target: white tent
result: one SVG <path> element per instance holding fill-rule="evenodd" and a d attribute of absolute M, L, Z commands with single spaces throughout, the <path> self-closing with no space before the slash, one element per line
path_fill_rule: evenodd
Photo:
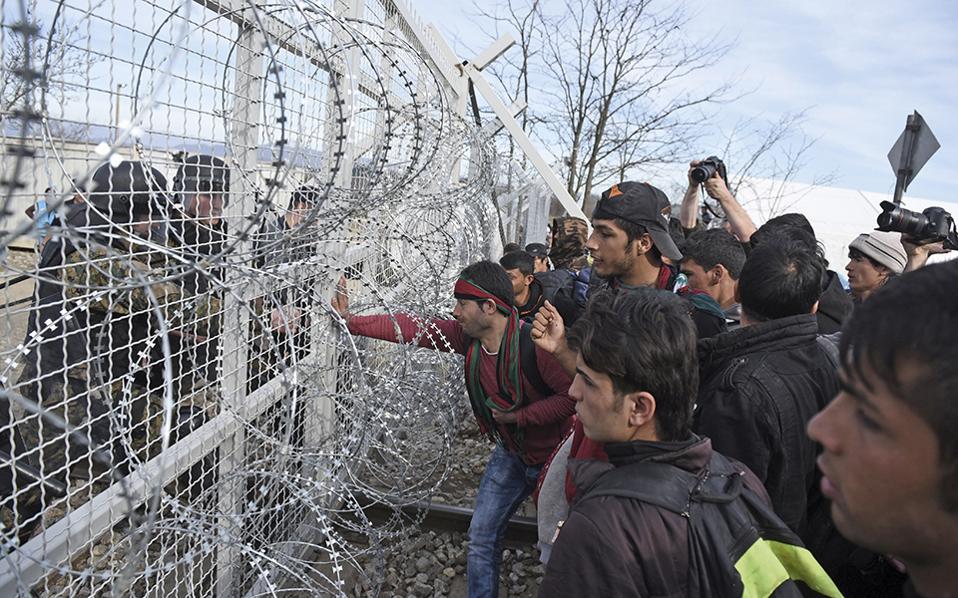
<path fill-rule="evenodd" d="M 806 216 L 814 228 L 817 237 L 824 245 L 830 268 L 844 274 L 848 245 L 859 234 L 876 228 L 876 217 L 881 211 L 880 202 L 893 199 L 891 195 L 842 188 L 810 185 L 798 183 L 784 183 L 762 179 L 752 179 L 738 190 L 738 199 L 759 226 L 770 217 L 787 212 L 799 212 Z M 942 207 L 958 219 L 958 203 L 937 201 L 911 197 L 906 194 L 903 199 L 902 207 L 919 212 L 930 206 Z M 945 256 L 935 256 L 932 261 L 958 257 L 958 251 Z M 778 196 L 777 200 L 759 199 Z"/>

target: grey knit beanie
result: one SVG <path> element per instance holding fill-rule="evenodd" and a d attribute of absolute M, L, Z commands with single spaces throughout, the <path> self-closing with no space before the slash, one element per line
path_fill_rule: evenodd
<path fill-rule="evenodd" d="M 907 256 L 901 241 L 900 233 L 879 231 L 871 231 L 860 235 L 849 245 L 850 249 L 856 249 L 876 262 L 885 266 L 896 274 L 902 274 L 907 262 Z"/>

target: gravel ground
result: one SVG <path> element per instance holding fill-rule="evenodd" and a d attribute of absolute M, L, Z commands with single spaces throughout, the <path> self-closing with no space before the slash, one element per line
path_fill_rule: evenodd
<path fill-rule="evenodd" d="M 467 597 L 466 568 L 466 554 L 467 542 L 465 533 L 438 533 L 431 531 L 424 531 L 409 538 L 404 549 L 400 550 L 387 562 L 386 577 L 380 596 L 384 598 L 415 598 L 438 597 L 463 598 Z M 525 548 L 509 548 L 504 551 L 502 567 L 500 573 L 500 598 L 530 598 L 536 596 L 542 579 L 543 569 L 533 548 L 529 546 Z M 371 588 L 363 584 L 356 584 L 349 594 L 358 597 L 371 595 Z"/>
<path fill-rule="evenodd" d="M 471 415 L 461 425 L 458 438 L 453 448 L 453 459 L 449 476 L 441 488 L 433 497 L 433 502 L 471 508 L 474 503 L 480 481 L 485 469 L 486 463 L 494 447 L 488 439 L 480 433 L 474 420 Z M 535 509 L 531 497 L 518 508 L 516 515 L 535 517 Z"/>
<path fill-rule="evenodd" d="M 466 570 L 467 537 L 465 533 L 439 532 L 422 529 L 411 535 L 391 553 L 387 560 L 386 579 L 380 595 L 385 598 L 436 597 L 463 598 L 467 597 Z M 454 456 L 450 474 L 440 490 L 434 497 L 434 502 L 471 508 L 492 446 L 487 439 L 479 434 L 474 421 L 469 417 L 462 425 L 454 450 Z M 513 545 L 505 549 L 500 575 L 500 597 L 505 598 L 523 598 L 536 596 L 543 573 L 534 545 L 521 546 Z M 354 597 L 371 595 L 369 584 L 355 583 L 348 593 Z M 530 498 L 520 508 L 517 514 L 534 517 L 535 510 Z M 371 571 L 371 564 L 363 563 L 364 567 Z"/>

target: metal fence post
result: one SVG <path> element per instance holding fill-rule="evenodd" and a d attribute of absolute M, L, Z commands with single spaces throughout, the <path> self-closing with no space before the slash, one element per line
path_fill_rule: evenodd
<path fill-rule="evenodd" d="M 231 139 L 234 150 L 234 161 L 240 171 L 237 189 L 225 215 L 228 222 L 240 223 L 260 191 L 258 183 L 259 171 L 258 151 L 260 143 L 261 97 L 264 81 L 264 59 L 262 51 L 266 42 L 260 32 L 254 29 L 246 29 L 240 33 L 236 57 L 235 103 L 232 117 L 233 129 Z M 246 338 L 249 327 L 249 316 L 242 303 L 242 297 L 227 293 L 224 303 L 222 348 L 223 352 L 222 407 L 241 420 L 246 420 L 246 394 L 248 355 Z M 245 457 L 245 429 L 240 425 L 219 447 L 219 472 L 220 486 L 219 507 L 222 525 L 228 530 L 238 531 L 236 521 L 231 516 L 242 512 L 245 493 L 245 479 L 235 477 L 232 484 L 224 484 L 243 464 Z M 237 567 L 240 556 L 237 550 L 227 544 L 218 548 L 216 588 L 217 596 L 224 598 L 237 595 Z M 250 241 L 244 241 L 237 249 L 238 255 L 246 254 Z"/>

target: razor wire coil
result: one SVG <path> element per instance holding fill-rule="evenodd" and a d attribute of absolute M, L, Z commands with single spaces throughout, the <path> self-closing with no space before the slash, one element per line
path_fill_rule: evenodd
<path fill-rule="evenodd" d="M 354 313 L 418 313 L 422 335 L 436 332 L 428 317 L 449 315 L 449 289 L 460 268 L 488 253 L 499 231 L 489 194 L 501 167 L 498 151 L 479 128 L 453 113 L 449 87 L 392 0 L 344 3 L 211 1 L 22 0 L 3 3 L 3 77 L 16 82 L 3 88 L 0 250 L 5 272 L 0 369 L 0 587 L 26 595 L 342 595 L 348 575 L 369 575 L 359 561 L 377 562 L 418 523 L 401 508 L 429 498 L 446 476 L 454 433 L 463 412 L 460 362 L 442 352 L 354 337 L 328 301 L 339 279 L 347 278 Z M 189 178 L 190 157 L 214 156 L 228 172 L 228 189 L 173 189 L 175 181 Z M 143 163 L 167 180 L 151 179 L 145 216 L 133 207 L 145 194 L 97 179 L 98 168 L 121 171 Z M 395 514 L 383 522 L 365 516 L 367 504 L 388 505 Z M 384 576 L 381 566 L 366 583 L 377 588 Z M 45 219 L 22 216 L 29 205 Z M 15 250 L 26 243 L 40 251 Z"/>

